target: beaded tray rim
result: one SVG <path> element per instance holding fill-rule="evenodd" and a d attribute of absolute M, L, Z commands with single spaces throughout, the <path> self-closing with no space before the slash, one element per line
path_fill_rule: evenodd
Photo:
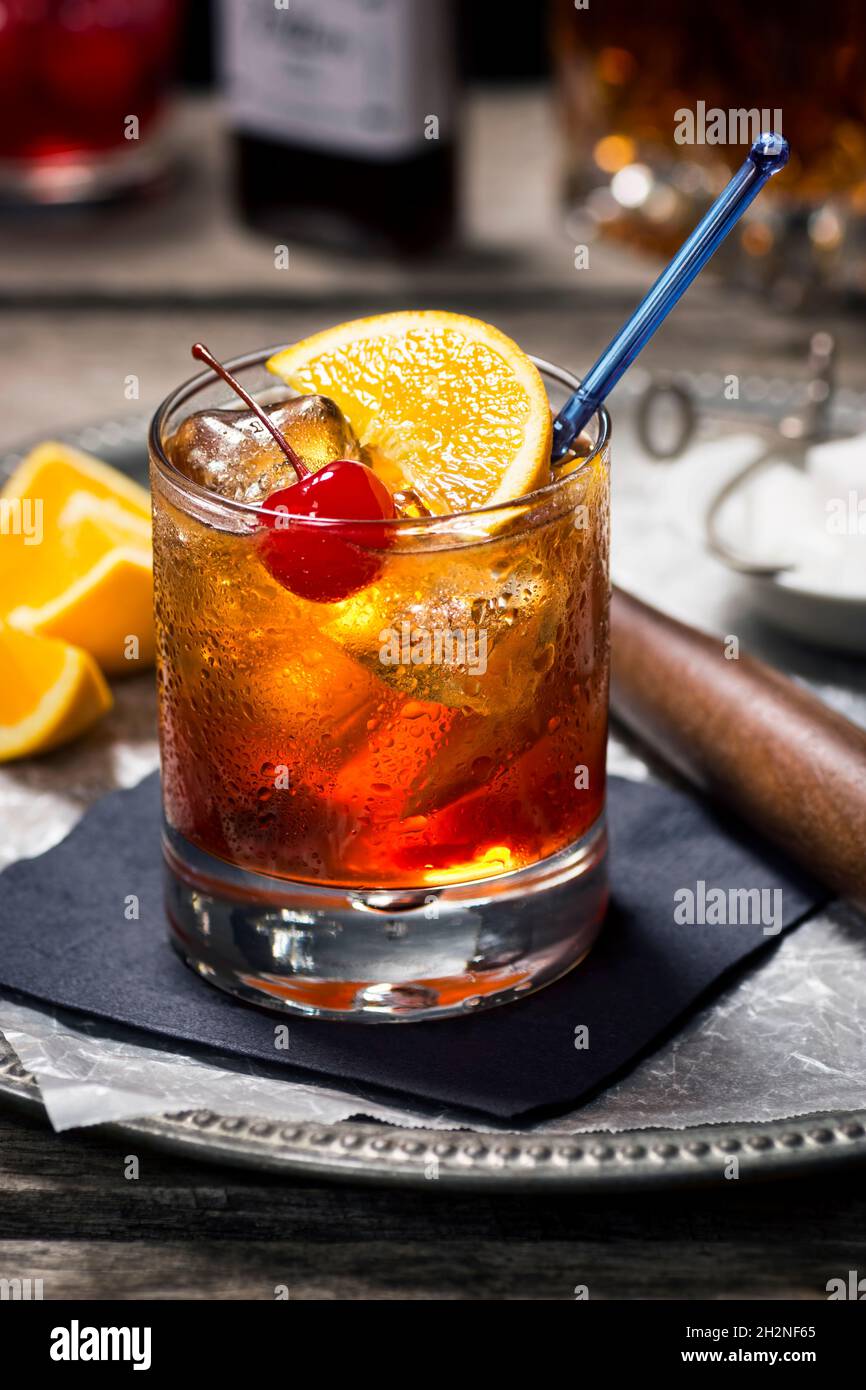
<path fill-rule="evenodd" d="M 866 1110 L 834 1111 L 758 1123 L 732 1122 L 679 1129 L 653 1129 L 560 1136 L 405 1128 L 347 1120 L 332 1124 L 247 1119 L 204 1109 L 94 1127 L 95 1131 L 114 1140 L 140 1142 L 195 1160 L 300 1176 L 418 1186 L 434 1181 L 453 1188 L 487 1187 L 502 1190 L 591 1190 L 715 1184 L 732 1177 L 731 1160 L 736 1157 L 739 1180 L 801 1175 L 866 1159 Z M 0 1034 L 0 1098 L 45 1118 L 45 1111 L 36 1082 Z"/>

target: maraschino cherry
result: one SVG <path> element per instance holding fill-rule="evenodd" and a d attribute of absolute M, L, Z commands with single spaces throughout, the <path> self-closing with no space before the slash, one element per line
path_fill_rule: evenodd
<path fill-rule="evenodd" d="M 355 524 L 395 518 L 394 497 L 371 469 L 356 460 L 338 459 L 312 473 L 263 409 L 200 342 L 192 346 L 192 357 L 205 363 L 233 389 L 269 431 L 295 471 L 297 482 L 270 495 L 264 503 L 263 524 L 268 529 L 261 542 L 262 560 L 269 572 L 283 587 L 304 598 L 320 602 L 336 602 L 369 585 L 381 570 L 381 558 L 376 552 L 385 549 L 390 541 L 389 528 Z"/>

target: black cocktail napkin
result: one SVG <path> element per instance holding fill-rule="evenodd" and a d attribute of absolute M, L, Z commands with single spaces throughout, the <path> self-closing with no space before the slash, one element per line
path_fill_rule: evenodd
<path fill-rule="evenodd" d="M 236 1002 L 194 975 L 168 945 L 162 907 L 159 784 L 155 773 L 133 789 L 111 793 L 95 805 L 62 843 L 36 859 L 19 861 L 0 874 L 0 984 L 49 1003 L 174 1039 L 284 1066 L 286 1075 L 375 1089 L 508 1118 L 576 1103 L 635 1060 L 730 970 L 807 915 L 827 896 L 764 846 L 755 845 L 690 796 L 662 786 L 610 779 L 612 906 L 602 934 L 587 960 L 564 979 L 528 998 L 472 1017 L 381 1026 L 289 1018 L 289 1051 L 274 1050 L 274 1013 Z M 125 905 L 133 893 L 140 903 L 140 920 L 126 920 Z M 765 890 L 747 912 L 741 890 Z"/>

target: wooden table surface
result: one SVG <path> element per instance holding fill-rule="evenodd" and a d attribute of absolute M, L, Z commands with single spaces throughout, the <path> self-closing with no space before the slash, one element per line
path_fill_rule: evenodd
<path fill-rule="evenodd" d="M 0 1277 L 42 1278 L 45 1299 L 273 1299 L 276 1285 L 287 1285 L 292 1299 L 572 1299 L 576 1285 L 586 1285 L 591 1299 L 783 1298 L 824 1299 L 827 1280 L 865 1266 L 866 1200 L 861 1174 L 748 1186 L 733 1180 L 714 1190 L 590 1197 L 481 1196 L 436 1192 L 434 1183 L 419 1192 L 295 1181 L 182 1162 L 141 1149 L 139 1179 L 124 1178 L 124 1150 L 94 1135 L 56 1136 L 35 1122 L 0 1112 Z"/>
<path fill-rule="evenodd" d="M 122 1148 L 98 1134 L 57 1135 L 28 1117 L 0 1110 L 0 1277 L 43 1278 L 45 1298 L 272 1298 L 275 1285 L 288 1284 L 292 1298 L 572 1298 L 575 1284 L 587 1284 L 591 1298 L 824 1298 L 827 1279 L 866 1266 L 866 1198 L 860 1173 L 750 1186 L 732 1180 L 713 1190 L 591 1197 L 474 1196 L 331 1185 L 202 1166 L 142 1150 L 140 1178 L 124 1178 Z M 212 225 L 200 217 L 187 235 L 176 208 L 161 231 L 156 213 L 146 238 L 128 218 L 109 219 L 97 235 L 63 222 L 33 235 L 0 225 L 0 378 L 4 382 L 0 450 L 96 419 L 147 413 L 190 368 L 187 348 L 198 337 L 223 355 L 298 336 L 324 323 L 401 304 L 445 303 L 492 317 L 527 348 L 578 369 L 592 359 L 656 272 L 654 265 L 600 253 L 598 277 L 576 277 L 567 240 L 552 222 L 550 146 L 533 166 L 533 196 L 508 200 L 495 180 L 502 163 L 489 154 L 547 130 L 540 106 L 531 102 L 510 113 L 481 104 L 471 119 L 487 165 L 472 216 L 495 244 L 457 268 L 413 274 L 330 265 L 302 253 L 289 283 L 265 268 L 262 250 L 231 225 L 216 193 Z M 745 302 L 702 284 L 648 353 L 648 365 L 758 363 L 766 371 L 790 369 L 817 322 L 746 313 Z M 850 352 L 839 365 L 842 379 L 863 389 L 862 363 Z M 841 340 L 855 342 L 859 326 L 841 319 L 833 324 Z M 138 377 L 138 399 L 127 400 L 125 380 Z M 195 126 L 208 116 L 198 107 L 186 113 Z"/>

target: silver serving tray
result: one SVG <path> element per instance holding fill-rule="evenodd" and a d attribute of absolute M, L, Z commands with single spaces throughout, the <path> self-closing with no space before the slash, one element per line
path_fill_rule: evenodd
<path fill-rule="evenodd" d="M 96 1132 L 120 1143 L 144 1143 L 191 1159 L 300 1176 L 418 1186 L 432 1182 L 463 1189 L 591 1191 L 710 1184 L 725 1181 L 725 1168 L 736 1155 L 740 1180 L 821 1172 L 866 1158 L 866 1111 L 821 1114 L 760 1124 L 718 1124 L 675 1130 L 633 1130 L 614 1135 L 562 1136 L 476 1134 L 471 1131 L 408 1129 L 358 1122 L 281 1124 L 232 1117 L 205 1110 L 96 1127 Z M 8 1044 L 0 1036 L 0 1098 L 38 1114 L 45 1114 L 36 1083 L 20 1064 Z"/>
<path fill-rule="evenodd" d="M 679 1128 L 631 1129 L 615 1133 L 494 1133 L 463 1128 L 451 1130 L 401 1127 L 345 1119 L 335 1124 L 252 1120 L 202 1109 L 95 1127 L 97 1133 L 118 1144 L 145 1144 L 196 1160 L 298 1176 L 423 1187 L 434 1181 L 451 1188 L 496 1190 L 573 1191 L 626 1190 L 721 1183 L 732 1158 L 737 1157 L 740 1180 L 821 1173 L 866 1159 L 866 1109 L 816 1111 L 796 1118 L 761 1122 L 730 1121 Z M 144 418 L 107 422 L 62 437 L 144 480 Z M 38 1087 L 0 1033 L 0 1101 L 46 1119 Z M 0 459 L 0 479 L 19 461 L 24 449 Z M 800 673 L 818 678 L 819 671 Z"/>

